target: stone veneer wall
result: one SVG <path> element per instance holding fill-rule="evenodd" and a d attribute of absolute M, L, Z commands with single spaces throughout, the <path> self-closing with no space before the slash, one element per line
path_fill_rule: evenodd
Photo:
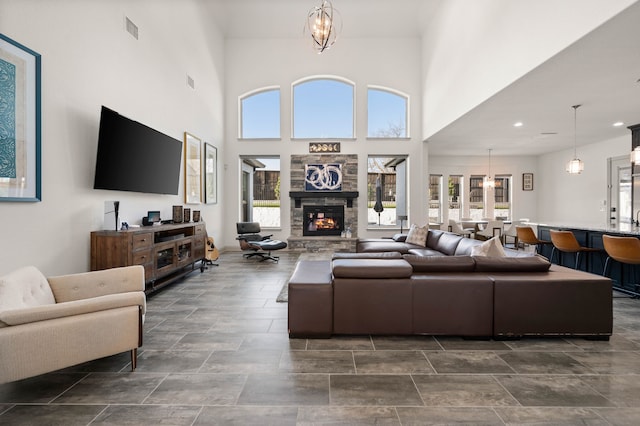
<path fill-rule="evenodd" d="M 353 154 L 346 155 L 336 154 L 311 154 L 307 155 L 291 155 L 291 191 L 305 191 L 305 164 L 320 164 L 335 163 L 342 164 L 343 181 L 342 186 L 342 191 L 357 191 L 357 178 L 358 166 L 357 155 Z M 325 198 L 302 198 L 302 205 L 345 205 L 345 229 L 350 226 L 352 233 L 352 238 L 357 238 L 358 219 L 358 199 L 353 199 L 353 207 L 348 208 L 346 199 L 332 197 L 329 192 Z M 303 223 L 302 207 L 296 209 L 293 201 L 291 204 L 291 231 L 290 236 L 296 239 L 303 237 Z M 327 237 L 304 237 L 306 239 L 318 239 L 318 243 L 323 240 L 327 241 Z"/>

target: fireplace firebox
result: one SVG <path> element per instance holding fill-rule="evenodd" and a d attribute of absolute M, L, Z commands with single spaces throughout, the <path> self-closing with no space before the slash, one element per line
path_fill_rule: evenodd
<path fill-rule="evenodd" d="M 344 229 L 344 205 L 328 205 L 324 206 L 308 205 L 303 205 L 303 236 L 331 236 L 340 235 Z"/>

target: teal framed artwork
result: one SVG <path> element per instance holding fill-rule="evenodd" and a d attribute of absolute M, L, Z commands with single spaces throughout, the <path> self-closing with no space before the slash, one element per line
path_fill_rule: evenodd
<path fill-rule="evenodd" d="M 19 202 L 41 202 L 41 55 L 0 33 L 0 201 Z"/>

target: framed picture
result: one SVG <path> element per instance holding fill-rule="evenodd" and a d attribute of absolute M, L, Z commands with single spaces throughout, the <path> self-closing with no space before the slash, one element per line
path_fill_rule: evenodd
<path fill-rule="evenodd" d="M 2 106 L 0 112 L 0 201 L 23 201 L 34 202 L 41 201 L 41 55 L 0 33 L 0 98 Z"/>
<path fill-rule="evenodd" d="M 206 204 L 213 204 L 217 203 L 217 148 L 205 142 L 204 147 L 204 199 Z"/>
<path fill-rule="evenodd" d="M 185 162 L 184 166 L 185 180 L 185 204 L 200 204 L 202 199 L 201 194 L 201 140 L 188 132 L 184 132 L 184 156 Z"/>
<path fill-rule="evenodd" d="M 522 187 L 523 191 L 533 191 L 534 186 L 533 179 L 533 173 L 523 173 Z"/>
<path fill-rule="evenodd" d="M 305 191 L 342 191 L 342 164 L 335 164 L 309 164 L 305 165 Z"/>

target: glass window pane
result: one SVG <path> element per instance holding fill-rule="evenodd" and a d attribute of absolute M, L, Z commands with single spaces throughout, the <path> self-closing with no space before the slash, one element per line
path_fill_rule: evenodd
<path fill-rule="evenodd" d="M 512 175 L 496 175 L 495 179 L 494 198 L 495 202 L 494 207 L 494 216 L 497 218 L 501 218 L 504 220 L 511 220 L 511 185 Z"/>
<path fill-rule="evenodd" d="M 448 218 L 459 222 L 462 217 L 462 193 L 463 175 L 450 175 L 448 179 Z"/>
<path fill-rule="evenodd" d="M 375 138 L 403 138 L 407 137 L 407 125 L 408 121 L 407 114 L 407 110 L 408 98 L 383 89 L 368 89 L 368 137 Z"/>
<path fill-rule="evenodd" d="M 398 216 L 406 216 L 408 209 L 406 202 L 407 186 L 406 175 L 407 166 L 406 156 L 390 157 L 383 157 L 369 156 L 368 161 L 367 189 L 368 227 L 401 226 Z"/>
<path fill-rule="evenodd" d="M 354 138 L 354 89 L 353 85 L 341 81 L 329 79 L 316 79 L 293 85 L 293 138 L 316 138 L 321 139 Z"/>
<path fill-rule="evenodd" d="M 484 194 L 483 183 L 485 176 L 483 175 L 470 175 L 469 196 L 469 209 L 470 217 L 474 220 L 482 220 L 484 217 Z"/>
<path fill-rule="evenodd" d="M 429 223 L 442 223 L 442 182 L 443 178 L 442 175 L 435 175 L 431 174 L 429 178 L 430 179 L 429 188 Z"/>
<path fill-rule="evenodd" d="M 253 94 L 241 99 L 241 133 L 240 138 L 244 138 L 248 139 L 255 138 L 280 138 L 280 89 L 274 89 Z"/>
<path fill-rule="evenodd" d="M 280 157 L 243 157 L 244 162 L 250 161 L 251 167 L 244 169 L 250 172 L 247 178 L 251 183 L 245 192 L 250 189 L 249 193 L 241 194 L 243 202 L 251 205 L 250 217 L 250 221 L 260 222 L 261 228 L 275 228 L 280 227 L 281 207 L 280 185 L 281 181 L 280 176 Z"/>

